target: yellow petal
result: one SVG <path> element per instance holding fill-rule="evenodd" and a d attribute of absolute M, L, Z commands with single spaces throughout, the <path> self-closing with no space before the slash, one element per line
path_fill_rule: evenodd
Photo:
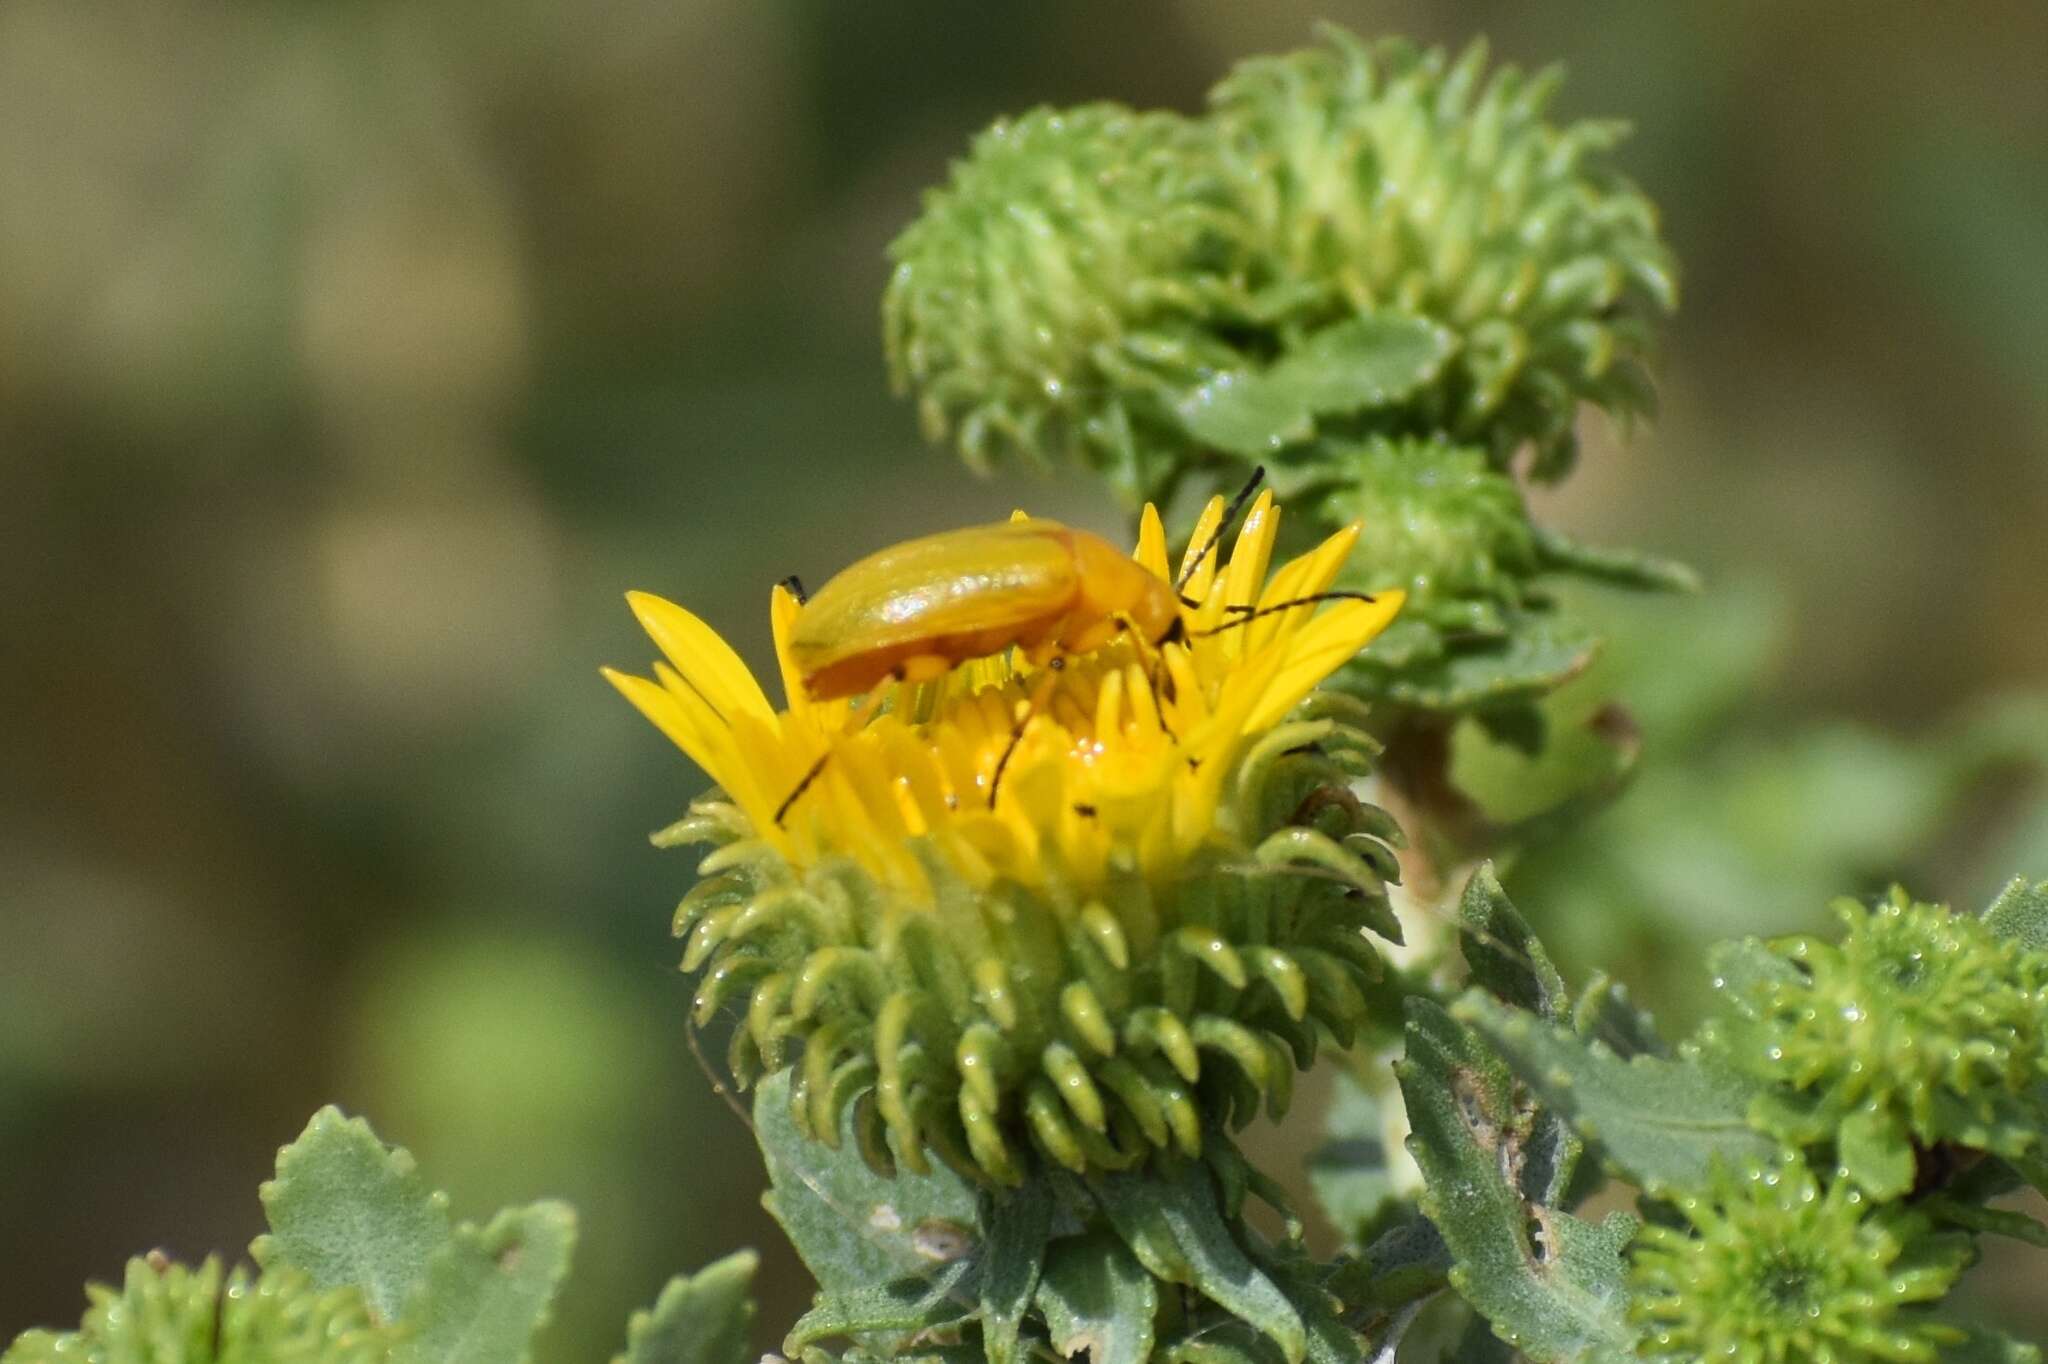
<path fill-rule="evenodd" d="M 1246 730 L 1259 730 L 1277 723 L 1300 700 L 1353 657 L 1392 620 L 1404 602 L 1405 594 L 1399 590 L 1378 591 L 1373 602 L 1350 600 L 1339 602 L 1325 610 L 1288 641 L 1285 662 L 1266 684 L 1244 723 Z"/>
<path fill-rule="evenodd" d="M 606 667 L 600 673 L 647 718 L 717 782 L 721 782 L 718 745 L 709 741 L 681 701 L 667 689 L 649 680 Z"/>
<path fill-rule="evenodd" d="M 777 583 L 771 591 L 771 632 L 788 709 L 794 712 L 807 710 L 811 703 L 803 687 L 801 672 L 794 660 L 790 645 L 796 618 L 802 606 L 795 596 L 784 584 Z"/>
<path fill-rule="evenodd" d="M 626 597 L 641 625 L 687 682 L 728 724 L 735 714 L 743 711 L 771 718 L 775 713 L 749 669 L 725 641 L 703 621 L 680 606 L 647 592 L 629 592 Z"/>
<path fill-rule="evenodd" d="M 1171 580 L 1167 544 L 1162 521 L 1156 507 L 1148 501 L 1141 514 L 1138 539 L 1133 557 L 1136 562 L 1163 580 Z"/>

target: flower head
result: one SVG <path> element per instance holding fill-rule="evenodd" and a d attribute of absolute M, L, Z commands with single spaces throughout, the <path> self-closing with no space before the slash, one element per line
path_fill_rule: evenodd
<path fill-rule="evenodd" d="M 2035 1089 L 2048 1080 L 2048 957 L 1991 935 L 1980 920 L 1916 901 L 1897 888 L 1872 907 L 1848 898 L 1834 904 L 1846 931 L 1840 943 L 1800 937 L 1772 945 L 1781 969 L 1744 980 L 1730 1001 L 1733 1016 L 1714 1021 L 1707 1041 L 1737 1067 L 1772 1083 L 1753 1116 L 1777 1135 L 1798 1145 L 1829 1141 L 1868 1190 L 1888 1197 L 1905 1191 L 1912 1179 L 1912 1146 L 1947 1142 L 2008 1155 L 2021 1154 L 2039 1141 Z"/>
<path fill-rule="evenodd" d="M 1268 494 L 1254 505 L 1225 568 L 1205 559 L 1183 586 L 1185 639 L 1153 650 L 1127 637 L 1047 673 L 1007 653 L 966 662 L 935 682 L 891 684 L 888 707 L 871 717 L 841 702 L 808 699 L 789 646 L 800 603 L 783 587 L 773 589 L 772 619 L 788 709 L 777 712 L 733 651 L 694 615 L 655 596 L 632 594 L 633 610 L 668 657 L 652 681 L 607 671 L 610 680 L 705 770 L 744 812 L 754 832 L 795 868 L 848 857 L 893 893 L 930 904 L 936 892 L 929 856 L 976 889 L 999 879 L 1033 887 L 1060 881 L 1084 890 L 1100 887 L 1115 863 L 1163 880 L 1204 846 L 1229 837 L 1226 781 L 1238 756 L 1386 625 L 1402 604 L 1402 594 L 1295 607 L 1218 630 L 1247 611 L 1314 596 L 1330 586 L 1358 535 L 1354 526 L 1267 577 L 1279 513 Z M 1170 582 L 1162 523 L 1148 507 L 1135 560 Z M 1218 498 L 1195 529 L 1196 546 L 1213 536 L 1224 508 Z M 799 799 L 782 807 L 815 768 Z"/>
<path fill-rule="evenodd" d="M 1686 1197 L 1679 1206 L 1691 1229 L 1652 1225 L 1642 1230 L 1632 1256 L 1633 1312 L 1647 1331 L 1640 1353 L 1657 1360 L 1724 1360 L 1736 1364 L 1908 1364 L 1935 1360 L 1941 1347 L 1963 1339 L 1963 1333 L 1917 1309 L 1945 1295 L 1970 1255 L 1967 1238 L 1931 1231 L 1923 1218 L 1888 1210 L 1873 1211 L 1846 1180 L 1822 1190 L 1810 1171 L 1796 1160 L 1735 1178 L 1722 1172 L 1710 1191 Z"/>
<path fill-rule="evenodd" d="M 776 710 L 730 647 L 680 606 L 636 595 L 635 609 L 668 658 L 649 680 L 607 671 L 612 682 L 719 783 L 671 836 L 719 844 L 678 916 L 688 970 L 703 970 L 698 1019 L 745 1001 L 730 1060 L 740 1080 L 801 1058 L 791 1087 L 801 1123 L 833 1142 L 847 1110 L 870 1159 L 922 1165 L 927 1148 L 980 1178 L 1019 1179 L 1018 1149 L 1035 1149 L 1074 1169 L 1129 1166 L 1157 1147 L 1199 1151 L 1205 1128 L 1285 1105 L 1293 1074 L 1325 1036 L 1351 1037 L 1379 963 L 1360 930 L 1399 935 L 1384 898 L 1396 830 L 1348 789 L 1372 751 L 1351 703 L 1313 691 L 1388 623 L 1402 596 L 1315 603 L 1352 548 L 1355 526 L 1268 575 L 1279 510 L 1261 496 L 1223 566 L 1200 554 L 1183 584 L 1182 639 L 1156 646 L 1126 636 L 1036 670 L 1013 651 L 963 662 L 936 680 L 884 684 L 886 709 L 806 697 L 789 645 L 800 603 L 778 588 L 771 607 L 789 708 Z M 1170 582 L 1163 526 L 1148 507 L 1134 561 Z M 1191 542 L 1210 543 L 1225 513 L 1218 498 L 1199 521 Z"/>

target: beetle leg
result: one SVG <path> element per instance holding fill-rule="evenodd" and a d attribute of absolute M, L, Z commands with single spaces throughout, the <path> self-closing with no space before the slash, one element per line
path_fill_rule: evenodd
<path fill-rule="evenodd" d="M 779 829 L 783 824 L 785 815 L 821 774 L 831 754 L 829 746 L 813 763 L 796 785 L 779 805 L 773 817 L 773 822 Z M 846 732 L 857 731 L 865 727 L 879 711 L 887 696 L 886 690 L 878 686 L 864 697 L 861 703 L 850 715 L 845 726 Z M 895 674 L 898 681 L 902 681 L 905 670 L 900 665 Z"/>
<path fill-rule="evenodd" d="M 1022 715 L 1016 721 L 1009 740 L 994 770 L 990 784 L 988 803 L 992 810 L 995 806 L 1002 778 L 1029 725 L 1049 699 L 1052 688 L 1056 684 L 1064 659 L 1057 656 L 1051 660 L 1053 668 L 1045 673 L 1034 687 Z"/>

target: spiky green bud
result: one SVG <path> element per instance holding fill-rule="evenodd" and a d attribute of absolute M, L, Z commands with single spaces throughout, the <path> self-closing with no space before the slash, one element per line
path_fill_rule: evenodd
<path fill-rule="evenodd" d="M 21 1336 L 0 1359 L 0 1364 L 380 1364 L 390 1358 L 397 1333 L 375 1322 L 360 1291 L 352 1286 L 320 1291 L 296 1270 L 266 1271 L 258 1277 L 242 1265 L 226 1271 L 216 1257 L 194 1269 L 154 1255 L 130 1260 L 122 1286 L 88 1285 L 89 1306 L 76 1333 L 33 1331 Z"/>
<path fill-rule="evenodd" d="M 1372 751 L 1351 702 L 1323 696 L 1271 731 L 1220 775 L 1224 798 L 1203 851 L 1162 880 L 1115 866 L 1105 885 L 1081 887 L 1053 870 L 1034 887 L 1003 880 L 975 887 L 936 849 L 911 840 L 935 893 L 913 898 L 890 890 L 844 857 L 796 869 L 758 839 L 742 811 L 714 795 L 697 802 L 676 838 L 718 844 L 678 913 L 677 932 L 689 936 L 684 969 L 702 972 L 694 1016 L 701 1026 L 724 1010 L 736 1016 L 728 1060 L 741 1083 L 789 1065 L 796 1123 L 820 1141 L 837 1142 L 845 1109 L 870 1164 L 926 1169 L 928 1152 L 977 1181 L 1014 1184 L 1043 1161 L 1082 1173 L 1143 1167 L 1157 1151 L 1199 1154 L 1212 1131 L 1288 1107 L 1294 1076 L 1328 1039 L 1347 1046 L 1365 1019 L 1381 963 L 1362 931 L 1398 937 L 1384 883 L 1396 875 L 1390 819 L 1351 796 L 1347 783 Z"/>
<path fill-rule="evenodd" d="M 1632 1315 L 1645 1333 L 1638 1350 L 1649 1359 L 1672 1361 L 1716 1360 L 1744 1364 L 1919 1364 L 1966 1335 L 1921 1308 L 1943 1296 L 1971 1257 L 1967 1237 L 1932 1230 L 1924 1219 L 1889 1208 L 1873 1211 L 1849 1183 L 1839 1180 L 1825 1189 L 1797 1159 L 1736 1177 L 1721 1170 L 1711 1189 L 1684 1198 L 1679 1205 L 1688 1227 L 1647 1225 L 1637 1239 L 1631 1265 Z"/>
<path fill-rule="evenodd" d="M 1313 326 L 1331 315 L 1393 311 L 1427 318 L 1447 328 L 1458 344 L 1440 373 L 1392 412 L 1372 414 L 1371 425 L 1481 444 L 1502 464 L 1526 443 L 1536 446 L 1538 476 L 1561 476 L 1575 458 L 1574 422 L 1581 402 L 1626 414 L 1647 409 L 1651 400 L 1646 363 L 1656 320 L 1675 305 L 1675 271 L 1651 202 L 1603 161 L 1626 131 L 1613 120 L 1554 126 L 1544 116 L 1562 75 L 1555 67 L 1530 77 L 1509 65 L 1487 75 L 1484 43 L 1471 44 L 1458 59 L 1399 40 L 1368 43 L 1332 26 L 1322 47 L 1245 61 L 1219 85 L 1212 99 L 1232 200 L 1247 229 L 1242 260 L 1253 295 L 1288 300 L 1274 330 Z"/>
<path fill-rule="evenodd" d="M 1201 374 L 1233 363 L 1234 351 L 1204 333 L 1221 238 L 1215 221 L 1217 174 L 1206 128 L 1176 116 L 1100 104 L 1062 111 L 1043 109 L 997 123 L 977 137 L 945 188 L 927 194 L 924 213 L 891 246 L 896 268 L 884 302 L 885 336 L 894 383 L 916 390 L 924 426 L 934 440 L 951 432 L 963 457 L 978 468 L 1012 455 L 1036 462 L 1072 458 L 1113 470 L 1126 490 L 1143 491 L 1169 474 L 1152 453 L 1178 441 L 1169 414 L 1171 399 Z"/>
<path fill-rule="evenodd" d="M 2044 1126 L 2039 1089 L 2048 1079 L 2048 956 L 1994 936 L 1979 919 L 1916 901 L 1896 888 L 1872 907 L 1844 898 L 1833 906 L 1846 931 L 1838 944 L 1803 936 L 1771 945 L 1782 968 L 1723 982 L 1732 1014 L 1707 1029 L 1707 1044 L 1738 1069 L 1773 1084 L 1752 1114 L 1758 1123 L 1793 1144 L 1833 1143 L 1839 1159 L 1867 1189 L 1884 1197 L 1903 1193 L 1913 1183 L 1914 1149 L 1945 1143 L 2007 1155 L 2023 1154 L 2037 1144 Z"/>
<path fill-rule="evenodd" d="M 915 390 L 929 432 L 951 436 L 973 464 L 1004 455 L 1078 459 L 1110 472 L 1127 496 L 1154 496 L 1223 456 L 1258 456 L 1317 466 L 1314 434 L 1410 434 L 1481 446 L 1498 468 L 1533 443 L 1538 476 L 1557 477 L 1572 464 L 1579 404 L 1632 414 L 1651 404 L 1646 362 L 1656 320 L 1675 304 L 1674 268 L 1648 200 L 1604 163 L 1624 130 L 1613 121 L 1554 126 L 1544 119 L 1559 73 L 1486 72 L 1483 44 L 1456 59 L 1403 42 L 1366 43 L 1333 27 L 1322 47 L 1245 62 L 1216 87 L 1207 116 L 1190 119 L 1105 105 L 1034 112 L 986 131 L 891 249 L 898 266 L 884 303 L 885 335 L 897 384 Z"/>

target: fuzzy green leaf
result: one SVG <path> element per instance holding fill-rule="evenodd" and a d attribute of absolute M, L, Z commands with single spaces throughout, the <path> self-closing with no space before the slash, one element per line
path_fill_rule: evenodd
<path fill-rule="evenodd" d="M 1410 1146 L 1426 1178 L 1423 1208 L 1452 1252 L 1451 1286 L 1491 1322 L 1496 1332 L 1534 1361 L 1618 1361 L 1629 1357 L 1634 1336 L 1626 1321 L 1623 1250 L 1636 1225 L 1633 1218 L 1617 1213 L 1596 1227 L 1559 1210 L 1532 1206 L 1506 1173 L 1516 1162 L 1507 1145 L 1518 1141 L 1521 1124 L 1509 1071 L 1478 1037 L 1430 1000 L 1408 1000 L 1407 1053 L 1397 1070 L 1413 1127 Z M 1531 1236 L 1532 1218 L 1544 1231 L 1539 1241 Z M 1496 1011 L 1503 1006 L 1477 995 Z"/>
<path fill-rule="evenodd" d="M 1142 1269 L 1119 1239 L 1103 1229 L 1086 1237 L 1060 1241 L 1048 1253 L 1036 1292 L 1036 1303 L 1047 1324 L 1054 1349 L 1070 1359 L 1085 1351 L 1093 1364 L 1145 1364 L 1153 1349 L 1158 1296 L 1157 1281 Z"/>
<path fill-rule="evenodd" d="M 1380 1101 L 1348 1074 L 1338 1074 L 1333 1100 L 1325 1121 L 1325 1143 L 1310 1160 L 1308 1172 L 1312 1190 L 1325 1215 L 1349 1245 L 1356 1246 L 1396 1195 L 1389 1168 Z"/>
<path fill-rule="evenodd" d="M 1568 1018 L 1573 1005 L 1566 984 L 1537 937 L 1506 895 L 1490 861 L 1477 868 L 1468 880 L 1460 901 L 1461 949 L 1471 973 L 1472 982 L 1505 1003 L 1556 1023 Z"/>
<path fill-rule="evenodd" d="M 1441 710 L 1463 709 L 1543 694 L 1584 671 L 1597 654 L 1598 640 L 1582 629 L 1545 612 L 1512 612 L 1507 635 L 1458 643 L 1435 659 L 1421 660 L 1383 676 L 1375 671 L 1375 654 L 1362 655 L 1339 679 L 1370 697 L 1381 696 L 1404 705 Z"/>
<path fill-rule="evenodd" d="M 908 1276 L 882 1284 L 821 1292 L 817 1304 L 794 1325 L 784 1343 L 785 1352 L 793 1355 L 819 1340 L 869 1333 L 922 1331 L 960 1321 L 974 1312 L 971 1282 L 977 1266 L 966 1260 L 947 1266 L 934 1277 Z"/>
<path fill-rule="evenodd" d="M 1017 1354 L 1020 1325 L 1033 1300 L 1052 1227 L 1053 1198 L 1050 1190 L 1033 1181 L 1018 1190 L 1002 1192 L 985 1200 L 981 1225 L 986 1228 L 987 1242 L 980 1287 L 984 1345 L 990 1364 L 1010 1364 Z"/>
<path fill-rule="evenodd" d="M 1717 1158 L 1735 1168 L 1771 1157 L 1777 1147 L 1747 1125 L 1746 1114 L 1757 1085 L 1691 1060 L 1641 1055 L 1625 1060 L 1603 1044 L 1505 1007 L 1483 994 L 1471 991 L 1456 1003 L 1456 1016 L 1480 1030 L 1502 1058 L 1547 1105 L 1566 1115 L 1580 1132 L 1598 1144 L 1609 1160 L 1650 1191 L 1700 1187 Z"/>
<path fill-rule="evenodd" d="M 533 1338 L 548 1319 L 553 1299 L 567 1271 L 576 1236 L 574 1211 L 559 1203 L 544 1202 L 501 1212 L 483 1228 L 464 1223 L 430 1259 L 423 1282 L 409 1304 L 402 1321 L 409 1334 L 394 1355 L 392 1364 L 505 1364 L 530 1358 Z"/>
<path fill-rule="evenodd" d="M 1261 457 L 1313 435 L 1316 416 L 1352 413 L 1398 401 L 1435 377 L 1456 344 L 1448 331 L 1424 319 L 1387 313 L 1353 318 L 1321 329 L 1263 372 L 1232 371 L 1205 382 L 1175 406 L 1183 427 L 1199 442 L 1249 459 Z"/>
<path fill-rule="evenodd" d="M 749 1334 L 755 1311 L 749 1292 L 759 1257 L 751 1250 L 737 1252 L 711 1264 L 693 1276 L 680 1275 L 670 1279 L 651 1310 L 637 1312 L 629 1319 L 627 1349 L 613 1364 L 746 1364 L 750 1357 Z"/>
<path fill-rule="evenodd" d="M 1984 914 L 1984 925 L 1997 937 L 2018 942 L 2029 951 L 2048 952 L 2048 880 L 2031 885 L 2021 876 L 2007 885 Z"/>
<path fill-rule="evenodd" d="M 757 1135 L 772 1186 L 763 1203 L 789 1236 L 798 1253 L 827 1292 L 871 1286 L 931 1267 L 935 1260 L 953 1258 L 976 1217 L 976 1195 L 962 1179 L 940 1166 L 925 1176 L 903 1171 L 888 1181 L 875 1174 L 859 1156 L 849 1109 L 837 1150 L 802 1135 L 790 1117 L 788 1074 L 782 1071 L 757 1086 L 754 1110 Z"/>
<path fill-rule="evenodd" d="M 357 1286 L 380 1321 L 395 1321 L 424 1279 L 430 1259 L 451 1241 L 446 1195 L 429 1189 L 406 1150 L 386 1147 L 363 1120 L 346 1118 L 331 1105 L 316 1113 L 299 1139 L 279 1152 L 276 1176 L 259 1191 L 271 1232 L 253 1248 L 260 1263 L 298 1269 L 320 1287 Z"/>
<path fill-rule="evenodd" d="M 1902 1196 L 1913 1187 L 1916 1163 L 1913 1148 L 1904 1131 L 1881 1109 L 1867 1108 L 1843 1120 L 1837 1132 L 1837 1157 L 1845 1173 L 1862 1189 L 1878 1200 L 1890 1200 Z"/>
<path fill-rule="evenodd" d="M 1187 1285 L 1257 1330 L 1277 1346 L 1288 1364 L 1301 1364 L 1308 1346 L 1303 1320 L 1278 1286 L 1245 1255 L 1221 1214 L 1217 1188 L 1206 1167 L 1188 1161 L 1172 1171 L 1152 1170 L 1104 1175 L 1089 1182 L 1116 1229 L 1142 1265 L 1160 1280 Z"/>

